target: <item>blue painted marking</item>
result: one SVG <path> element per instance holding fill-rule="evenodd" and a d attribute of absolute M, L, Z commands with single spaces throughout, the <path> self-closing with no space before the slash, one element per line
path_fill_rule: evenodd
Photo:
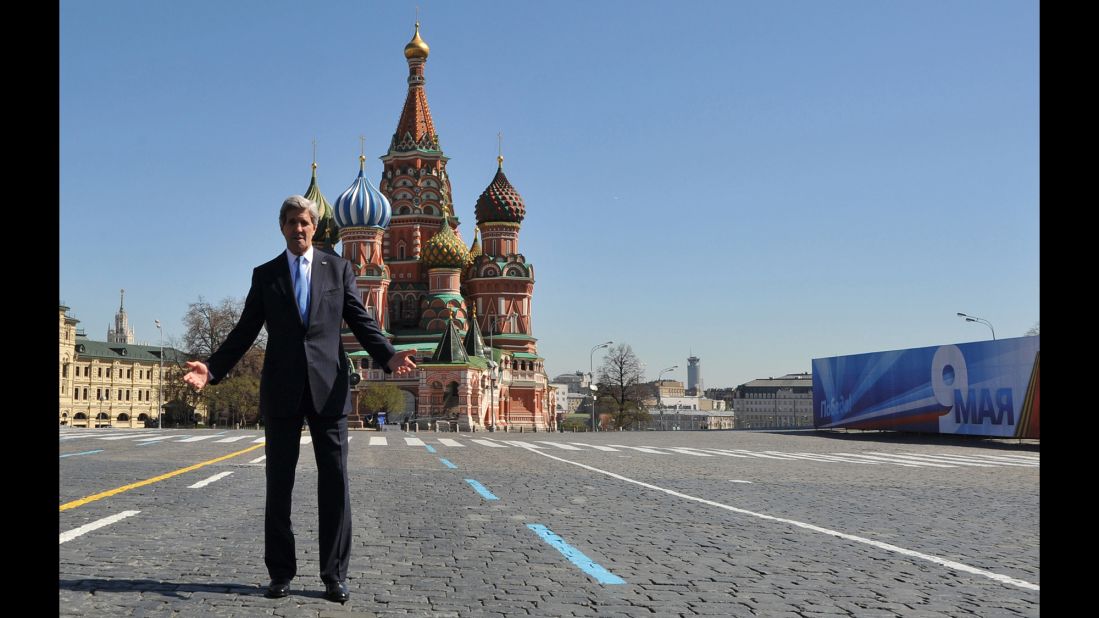
<path fill-rule="evenodd" d="M 487 500 L 498 500 L 499 498 L 494 495 L 489 491 L 482 485 L 477 481 L 473 479 L 465 479 L 467 483 L 471 485 L 475 491 L 476 491 L 483 497 Z"/>
<path fill-rule="evenodd" d="M 527 527 L 536 533 L 545 541 L 556 549 L 571 562 L 597 581 L 602 584 L 626 584 L 625 580 L 611 573 L 599 564 L 595 563 L 583 553 L 567 544 L 562 538 L 554 533 L 545 526 L 540 524 L 528 524 Z"/>
<path fill-rule="evenodd" d="M 430 445 L 425 445 L 425 449 L 426 448 L 428 452 L 433 453 L 437 452 L 436 451 L 436 449 Z"/>
<path fill-rule="evenodd" d="M 444 458 L 440 458 L 440 461 L 445 464 L 448 468 L 455 469 L 458 467 L 452 463 L 448 460 Z"/>
<path fill-rule="evenodd" d="M 86 455 L 98 453 L 103 452 L 103 448 L 98 450 L 94 450 L 82 452 L 74 453 L 63 454 L 58 457 L 62 457 L 61 458 L 73 456 Z"/>

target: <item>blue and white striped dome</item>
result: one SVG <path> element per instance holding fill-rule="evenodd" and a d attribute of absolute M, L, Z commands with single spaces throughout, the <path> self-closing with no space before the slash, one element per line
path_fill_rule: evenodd
<path fill-rule="evenodd" d="M 360 172 L 354 182 L 337 198 L 334 209 L 334 215 L 339 228 L 352 227 L 369 227 L 384 228 L 388 227 L 392 214 L 392 210 L 389 200 L 367 180 L 364 174 L 365 162 L 365 155 L 360 155 Z"/>

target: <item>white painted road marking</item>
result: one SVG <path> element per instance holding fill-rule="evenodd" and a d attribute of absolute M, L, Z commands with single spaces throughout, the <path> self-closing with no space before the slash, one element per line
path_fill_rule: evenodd
<path fill-rule="evenodd" d="M 523 447 L 535 449 L 541 449 L 545 447 L 540 446 L 530 443 L 520 441 L 500 440 L 502 442 L 518 447 Z"/>
<path fill-rule="evenodd" d="M 730 479 L 730 482 L 737 483 L 742 483 L 749 484 L 753 483 L 751 481 L 741 480 L 734 480 Z"/>
<path fill-rule="evenodd" d="M 863 458 L 871 460 L 879 461 L 896 465 L 908 467 L 956 467 L 956 466 L 945 464 L 919 463 L 911 462 L 905 462 L 900 460 L 875 456 L 849 453 L 838 453 L 839 455 L 847 457 Z"/>
<path fill-rule="evenodd" d="M 368 446 L 386 446 L 388 443 L 386 437 L 378 436 L 373 436 L 369 438 Z"/>
<path fill-rule="evenodd" d="M 439 438 L 439 442 L 445 446 L 456 447 L 460 447 L 464 448 L 465 446 L 456 440 L 447 438 Z"/>
<path fill-rule="evenodd" d="M 134 434 L 128 434 L 119 436 L 103 437 L 98 439 L 109 441 L 117 440 L 134 439 L 139 439 L 147 436 L 152 434 L 145 432 L 144 433 Z"/>
<path fill-rule="evenodd" d="M 177 442 L 195 442 L 212 438 L 218 437 L 223 434 L 214 435 L 196 436 L 180 440 Z"/>
<path fill-rule="evenodd" d="M 627 446 L 625 445 L 614 444 L 610 446 L 635 450 L 648 453 L 663 455 L 667 455 L 670 453 L 666 453 L 659 451 L 653 450 L 652 448 Z"/>
<path fill-rule="evenodd" d="M 784 523 L 812 531 L 873 546 L 891 552 L 928 561 L 954 570 L 983 576 L 998 582 L 1030 590 L 1040 591 L 1040 587 L 1035 584 L 932 555 L 903 548 L 898 546 L 876 541 L 798 521 L 771 516 L 692 496 L 633 479 L 614 473 L 562 458 L 538 450 L 528 449 L 533 453 L 624 481 L 674 496 L 757 518 Z"/>
<path fill-rule="evenodd" d="M 181 436 L 178 434 L 173 435 L 169 435 L 150 438 L 138 439 L 137 442 L 148 443 L 169 439 L 183 437 L 188 437 L 186 436 Z"/>
<path fill-rule="evenodd" d="M 578 446 L 585 446 L 596 449 L 601 451 L 618 452 L 618 449 L 613 448 L 606 446 L 592 444 L 580 443 L 570 443 Z"/>
<path fill-rule="evenodd" d="M 249 463 L 258 463 L 262 462 L 266 459 L 266 455 L 265 455 L 250 461 Z"/>
<path fill-rule="evenodd" d="M 553 446 L 560 449 L 578 451 L 583 450 L 573 446 L 566 444 L 547 441 L 538 441 L 539 443 L 548 445 Z"/>
<path fill-rule="evenodd" d="M 193 489 L 198 488 L 204 487 L 220 479 L 232 474 L 232 471 L 226 471 L 212 476 L 204 480 L 198 482 L 188 487 Z"/>
<path fill-rule="evenodd" d="M 243 435 L 241 436 L 231 437 L 220 440 L 215 441 L 215 443 L 229 443 L 241 440 L 251 436 Z"/>
<path fill-rule="evenodd" d="M 473 439 L 472 442 L 480 444 L 485 446 L 497 448 L 507 448 L 506 446 L 492 442 L 488 440 L 480 439 Z"/>
<path fill-rule="evenodd" d="M 141 511 L 133 510 L 129 510 L 84 525 L 70 531 L 59 534 L 59 544 L 69 541 L 91 531 L 117 522 L 128 517 L 138 514 Z"/>
<path fill-rule="evenodd" d="M 923 455 L 910 455 L 894 454 L 882 452 L 868 452 L 874 455 L 884 455 L 899 459 L 920 462 L 944 463 L 964 466 L 987 467 L 995 467 L 995 465 L 990 463 L 979 463 L 955 458 L 937 457 L 930 457 Z"/>
<path fill-rule="evenodd" d="M 413 437 L 405 437 L 404 440 L 408 446 L 425 446 L 425 443 L 421 439 Z"/>
<path fill-rule="evenodd" d="M 698 452 L 693 452 L 694 450 L 689 447 L 664 447 L 667 449 L 679 453 L 695 456 L 710 457 L 715 455 L 710 453 Z"/>
<path fill-rule="evenodd" d="M 312 437 L 310 436 L 303 436 L 300 440 L 300 444 L 302 445 L 306 445 L 311 443 L 312 441 Z"/>
<path fill-rule="evenodd" d="M 957 459 L 967 460 L 982 463 L 996 463 L 999 465 L 1025 467 L 1038 467 L 1038 463 L 1026 463 L 1010 461 L 998 461 L 994 459 L 990 461 L 988 458 L 993 457 L 991 456 L 983 455 L 979 457 L 975 456 L 961 455 L 947 455 L 943 454 L 942 456 L 948 456 Z"/>
<path fill-rule="evenodd" d="M 261 437 L 251 442 L 255 444 L 266 442 L 265 441 L 265 437 Z"/>

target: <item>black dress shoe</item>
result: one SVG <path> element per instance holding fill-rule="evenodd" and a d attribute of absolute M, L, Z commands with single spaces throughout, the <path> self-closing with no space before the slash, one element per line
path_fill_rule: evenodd
<path fill-rule="evenodd" d="M 325 582 L 326 589 L 325 592 L 324 597 L 328 600 L 336 602 L 345 603 L 349 600 L 349 591 L 346 583 L 341 581 L 342 582 Z"/>
<path fill-rule="evenodd" d="M 270 598 L 280 598 L 288 596 L 290 591 L 290 580 L 272 580 L 266 590 L 265 597 Z"/>

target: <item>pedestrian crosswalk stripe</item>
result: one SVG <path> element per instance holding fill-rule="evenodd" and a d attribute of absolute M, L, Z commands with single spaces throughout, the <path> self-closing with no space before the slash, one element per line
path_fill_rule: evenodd
<path fill-rule="evenodd" d="M 548 441 L 538 441 L 542 444 L 546 444 L 560 449 L 578 451 L 583 450 L 576 447 L 567 444 L 559 443 Z"/>
<path fill-rule="evenodd" d="M 121 435 L 119 436 L 101 437 L 97 439 L 108 441 L 127 440 L 127 439 L 131 440 L 143 438 L 147 436 L 154 435 L 148 432 L 144 432 L 140 433 Z"/>
<path fill-rule="evenodd" d="M 214 435 L 196 436 L 180 440 L 177 442 L 195 442 L 212 438 L 217 437 L 222 434 Z"/>
<path fill-rule="evenodd" d="M 473 439 L 472 442 L 486 446 L 496 448 L 508 448 L 501 444 L 497 444 L 497 443 L 482 439 Z"/>
<path fill-rule="evenodd" d="M 266 442 L 265 441 L 265 437 L 261 437 L 251 442 L 255 444 Z"/>
<path fill-rule="evenodd" d="M 791 454 L 815 459 L 823 462 L 832 463 L 842 462 L 843 463 L 850 463 L 866 465 L 882 465 L 882 462 L 847 458 L 825 454 L 800 452 Z"/>
<path fill-rule="evenodd" d="M 952 464 L 964 466 L 983 467 L 996 467 L 991 463 L 981 463 L 963 460 L 963 459 L 940 457 L 929 457 L 925 455 L 915 455 L 895 454 L 871 451 L 870 454 L 875 455 L 884 455 L 899 459 L 944 464 Z"/>
<path fill-rule="evenodd" d="M 612 448 L 608 446 L 597 445 L 593 444 L 579 443 L 570 443 L 578 446 L 585 446 L 596 449 L 601 451 L 614 452 L 619 452 L 618 449 Z"/>
<path fill-rule="evenodd" d="M 726 450 L 720 449 L 709 448 L 707 449 L 703 449 L 707 452 L 710 452 L 716 454 L 733 457 L 744 458 L 748 458 L 748 456 L 740 453 L 736 453 L 730 452 Z"/>
<path fill-rule="evenodd" d="M 410 437 L 405 437 L 404 440 L 408 446 L 423 446 L 426 444 L 420 438 Z"/>
<path fill-rule="evenodd" d="M 695 456 L 710 457 L 715 456 L 710 453 L 699 452 L 695 452 L 689 447 L 664 447 L 668 450 L 679 453 Z"/>
<path fill-rule="evenodd" d="M 456 440 L 447 438 L 440 438 L 439 441 L 442 445 L 453 447 L 466 447 Z"/>
<path fill-rule="evenodd" d="M 664 452 L 655 450 L 651 448 L 643 447 L 635 447 L 617 444 L 613 444 L 609 446 L 621 448 L 626 448 L 637 451 L 661 455 L 667 455 L 670 453 L 664 453 Z"/>
<path fill-rule="evenodd" d="M 382 436 L 373 436 L 369 438 L 368 446 L 386 446 L 388 443 L 386 437 Z"/>
<path fill-rule="evenodd" d="M 962 455 L 950 455 L 951 457 L 981 462 L 984 463 L 996 463 L 1000 465 L 1027 467 L 1035 467 L 1039 465 L 1037 462 L 1022 462 L 1006 460 L 998 460 L 997 456 L 985 455 Z"/>
<path fill-rule="evenodd" d="M 226 438 L 221 440 L 216 440 L 215 443 L 229 443 L 241 440 L 251 436 L 243 435 L 242 436 L 238 436 Z"/>
<path fill-rule="evenodd" d="M 137 442 L 149 443 L 157 441 L 165 440 L 175 438 L 186 437 L 188 436 L 176 434 L 174 435 L 160 436 L 152 438 L 146 438 L 137 440 Z"/>
<path fill-rule="evenodd" d="M 264 455 L 250 461 L 249 463 L 258 463 L 262 462 L 266 459 L 266 455 Z"/>
<path fill-rule="evenodd" d="M 516 447 L 538 449 L 545 448 L 531 443 L 520 441 L 501 440 L 501 441 Z"/>
<path fill-rule="evenodd" d="M 863 458 L 891 463 L 902 466 L 913 467 L 933 467 L 948 468 L 957 467 L 957 466 L 946 464 L 925 462 L 923 463 L 910 462 L 893 458 L 869 455 L 850 453 L 844 453 L 842 451 L 839 455 L 848 457 Z"/>

